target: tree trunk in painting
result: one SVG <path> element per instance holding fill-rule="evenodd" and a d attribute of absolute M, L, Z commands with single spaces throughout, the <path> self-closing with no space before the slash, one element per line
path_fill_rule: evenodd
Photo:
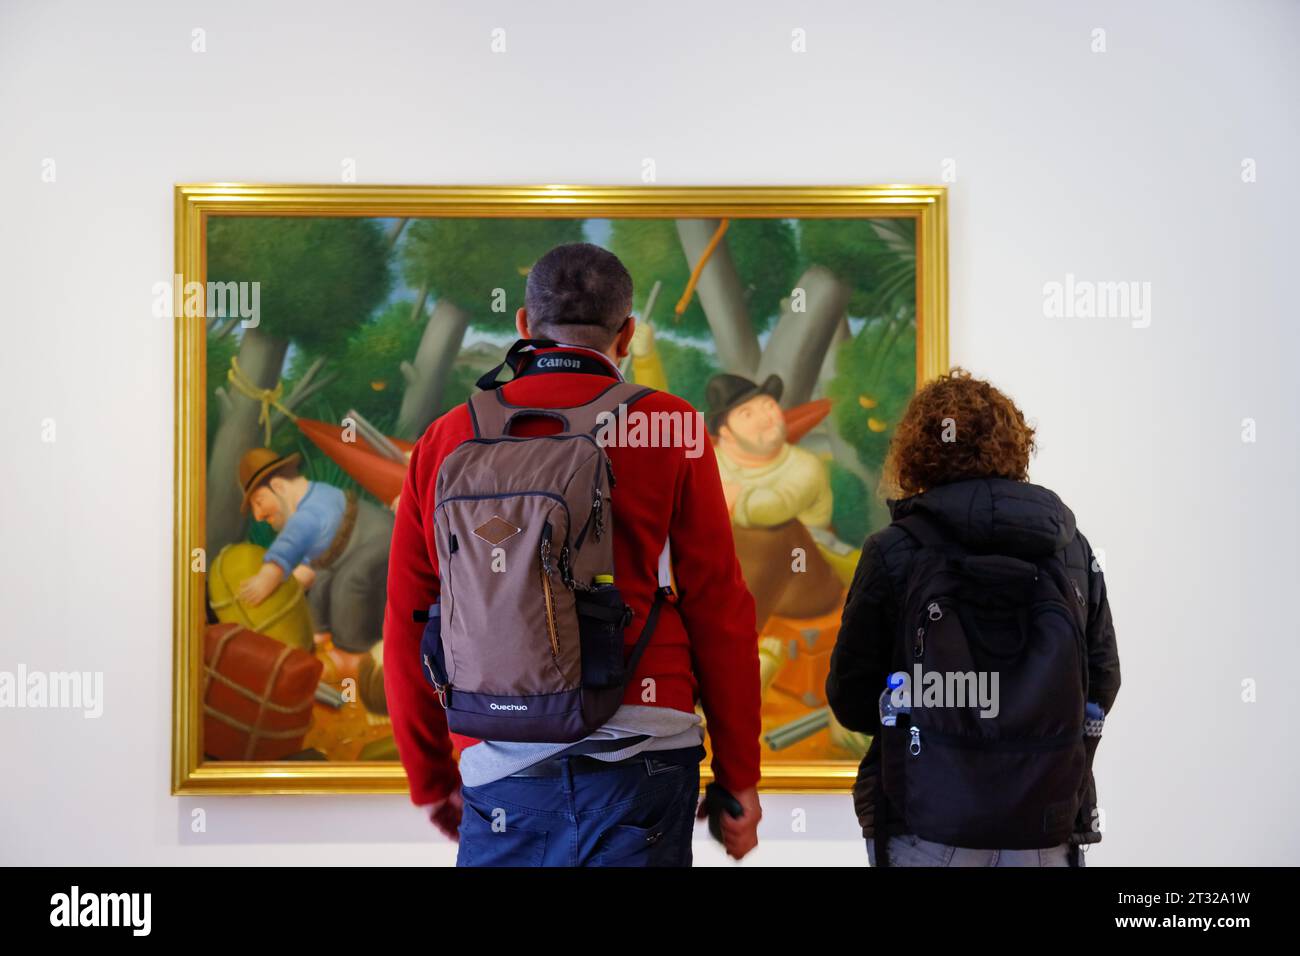
<path fill-rule="evenodd" d="M 745 302 L 743 286 L 724 237 L 713 252 L 701 273 L 696 290 L 713 335 L 720 367 L 724 372 L 753 377 L 760 363 L 760 348 Z M 677 229 L 687 261 L 692 270 L 721 223 L 716 219 L 677 219 Z"/>
<path fill-rule="evenodd" d="M 833 337 L 844 316 L 851 290 L 829 270 L 821 266 L 813 265 L 807 269 L 796 284 L 795 291 L 803 290 L 803 312 L 791 311 L 795 301 L 790 297 L 784 301 L 781 314 L 759 362 L 756 379 L 760 384 L 770 374 L 779 374 L 784 386 L 781 399 L 781 407 L 788 408 L 806 402 L 811 398 Z"/>
<path fill-rule="evenodd" d="M 396 429 L 396 437 L 412 441 L 417 440 L 437 415 L 450 370 L 461 347 L 470 317 L 469 313 L 446 299 L 439 299 L 427 323 L 413 362 L 402 362 L 401 369 L 406 385 Z"/>
<path fill-rule="evenodd" d="M 260 403 L 242 394 L 226 383 L 218 394 L 222 407 L 221 419 L 210 450 L 206 482 L 206 547 L 210 558 L 226 545 L 238 540 L 243 532 L 245 517 L 240 510 L 242 493 L 238 485 L 238 463 L 245 452 L 264 443 L 264 426 L 259 423 Z M 289 344 L 287 340 L 270 336 L 256 329 L 244 330 L 238 354 L 239 365 L 245 376 L 258 388 L 273 388 L 279 380 Z M 225 374 L 214 369 L 212 374 Z"/>

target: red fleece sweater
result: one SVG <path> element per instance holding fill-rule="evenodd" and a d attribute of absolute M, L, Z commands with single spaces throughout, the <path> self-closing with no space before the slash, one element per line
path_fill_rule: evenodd
<path fill-rule="evenodd" d="M 616 482 L 612 495 L 615 567 L 620 590 L 636 616 L 625 634 L 629 649 L 639 634 L 657 586 L 657 560 L 666 536 L 670 536 L 676 601 L 666 605 L 626 693 L 624 704 L 642 704 L 640 688 L 644 677 L 655 679 L 657 705 L 689 712 L 701 701 L 712 746 L 712 771 L 721 784 L 733 792 L 755 785 L 760 777 L 760 687 L 754 602 L 742 579 L 714 453 L 707 436 L 703 436 L 703 455 L 690 459 L 685 448 L 608 447 Z M 412 611 L 426 609 L 440 594 L 432 515 L 437 474 L 444 457 L 474 434 L 467 408 L 463 403 L 431 424 L 414 448 L 398 508 L 389 563 L 384 640 L 384 680 L 395 739 L 415 804 L 439 801 L 460 783 L 444 713 L 422 671 L 419 653 L 422 625 L 413 621 Z M 502 385 L 504 397 L 516 405 L 555 409 L 586 403 L 610 383 L 604 374 L 565 372 L 521 377 Z M 632 411 L 696 413 L 687 401 L 657 391 L 632 405 Z M 536 418 L 520 422 L 513 434 L 543 434 L 558 430 L 555 420 Z M 460 750 L 478 741 L 457 736 L 454 742 Z"/>

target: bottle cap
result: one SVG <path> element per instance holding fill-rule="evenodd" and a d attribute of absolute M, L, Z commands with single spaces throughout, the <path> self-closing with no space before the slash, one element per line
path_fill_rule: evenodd
<path fill-rule="evenodd" d="M 598 585 L 605 584 L 614 584 L 614 576 L 611 574 L 596 574 L 593 581 Z"/>

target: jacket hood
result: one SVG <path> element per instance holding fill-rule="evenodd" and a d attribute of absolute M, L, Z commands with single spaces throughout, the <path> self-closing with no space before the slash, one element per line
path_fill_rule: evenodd
<path fill-rule="evenodd" d="M 919 510 L 938 520 L 967 550 L 1021 557 L 1041 557 L 1055 553 L 1071 542 L 1076 534 L 1075 516 L 1054 492 L 1038 485 L 1001 478 L 964 480 L 941 486 L 907 498 L 888 502 L 891 514 L 895 521 Z"/>

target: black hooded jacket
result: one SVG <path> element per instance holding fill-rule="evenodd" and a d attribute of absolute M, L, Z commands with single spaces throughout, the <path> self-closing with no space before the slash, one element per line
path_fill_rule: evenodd
<path fill-rule="evenodd" d="M 918 510 L 937 520 L 962 547 L 974 553 L 992 553 L 1034 560 L 1061 551 L 1071 578 L 1086 598 L 1088 613 L 1086 630 L 1089 678 L 1088 697 L 1109 714 L 1120 687 L 1120 670 L 1114 630 L 1103 575 L 1085 538 L 1076 529 L 1074 516 L 1057 495 L 1045 488 L 1024 482 L 995 478 L 954 482 L 889 504 L 895 522 Z M 919 546 L 907 532 L 892 524 L 872 535 L 866 542 L 848 594 L 826 686 L 828 702 L 837 719 L 846 728 L 875 735 L 880 729 L 878 706 L 900 639 L 899 614 L 912 557 Z M 866 836 L 872 836 L 876 797 L 870 770 L 879 749 L 874 745 L 862 763 L 854 802 Z"/>
<path fill-rule="evenodd" d="M 1103 575 L 1085 538 L 1076 529 L 1074 515 L 1055 493 L 1038 485 L 995 478 L 957 481 L 889 504 L 895 521 L 919 510 L 938 520 L 964 548 L 977 553 L 992 553 L 1034 559 L 1063 550 L 1068 572 L 1088 601 L 1088 621 L 1086 630 L 1089 664 L 1089 696 L 1109 714 L 1120 686 L 1120 671 L 1114 630 Z M 850 730 L 874 734 L 879 730 L 878 700 L 885 686 L 899 637 L 898 616 L 911 559 L 918 546 L 906 532 L 892 524 L 867 539 L 849 591 L 826 686 L 828 701 L 838 721 Z"/>

